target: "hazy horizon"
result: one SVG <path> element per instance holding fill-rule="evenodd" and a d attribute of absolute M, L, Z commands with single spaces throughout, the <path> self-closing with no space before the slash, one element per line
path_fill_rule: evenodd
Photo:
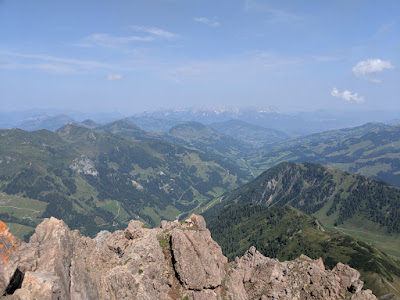
<path fill-rule="evenodd" d="M 308 113 L 326 113 L 334 115 L 350 114 L 358 112 L 367 114 L 382 113 L 388 113 L 388 115 L 398 114 L 400 118 L 400 109 L 375 109 L 366 107 L 345 109 L 346 108 L 330 109 L 325 109 L 321 108 L 313 109 L 292 109 L 280 110 L 277 106 L 237 105 L 193 105 L 191 106 L 155 106 L 148 109 L 141 109 L 127 112 L 121 109 L 106 109 L 102 110 L 90 109 L 83 110 L 77 109 L 50 107 L 31 107 L 15 109 L 0 108 L 0 113 L 6 114 L 9 113 L 24 113 L 32 115 L 46 115 L 53 116 L 72 113 L 87 114 L 119 114 L 125 117 L 157 112 L 178 111 L 207 111 L 231 111 L 235 110 L 246 111 L 259 111 L 265 109 L 269 109 L 269 112 L 287 115 L 292 115 Z"/>

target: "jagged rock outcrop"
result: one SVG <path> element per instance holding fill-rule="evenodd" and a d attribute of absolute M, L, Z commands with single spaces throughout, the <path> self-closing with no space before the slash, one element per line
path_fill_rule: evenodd
<path fill-rule="evenodd" d="M 193 215 L 183 223 L 163 221 L 160 228 L 146 229 L 140 221 L 131 221 L 125 230 L 112 233 L 103 230 L 93 239 L 82 236 L 77 230 L 71 231 L 63 221 L 54 218 L 46 219 L 38 226 L 29 243 L 16 242 L 0 222 L 0 296 L 4 294 L 4 299 L 26 300 L 41 299 L 72 299 L 76 300 L 91 299 L 189 299 L 197 300 L 226 299 L 377 299 L 370 291 L 362 290 L 363 283 L 359 279 L 359 272 L 345 265 L 339 264 L 331 271 L 325 270 L 322 260 L 312 260 L 304 255 L 296 260 L 281 263 L 275 259 L 264 257 L 253 247 L 242 256 L 229 264 L 217 243 L 213 241 L 202 216 Z"/>
<path fill-rule="evenodd" d="M 295 300 L 306 299 L 376 299 L 369 290 L 367 291 L 362 290 L 363 284 L 359 279 L 360 275 L 358 271 L 340 263 L 332 271 L 326 271 L 322 260 L 313 260 L 304 255 L 293 261 L 280 262 L 275 259 L 271 259 L 262 255 L 252 246 L 242 257 L 236 259 L 230 274 L 230 284 L 233 288 L 233 299 L 291 299 Z M 239 286 L 244 288 L 238 289 L 234 289 Z"/>
<path fill-rule="evenodd" d="M 0 221 L 0 296 L 4 294 L 6 290 L 12 288 L 13 281 L 15 281 L 17 274 L 13 279 L 13 276 L 17 269 L 17 264 L 19 259 L 19 255 L 17 249 L 17 242 L 15 238 L 9 232 L 7 227 L 4 223 Z"/>

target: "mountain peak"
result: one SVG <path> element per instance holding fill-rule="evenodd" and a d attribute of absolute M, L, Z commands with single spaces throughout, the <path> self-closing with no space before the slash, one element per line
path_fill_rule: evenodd
<path fill-rule="evenodd" d="M 190 122 L 186 122 L 182 124 L 179 124 L 173 127 L 169 130 L 169 133 L 173 132 L 177 130 L 188 129 L 192 129 L 200 131 L 201 130 L 210 129 L 210 128 L 203 124 L 199 122 L 192 121 Z"/>
<path fill-rule="evenodd" d="M 74 136 L 80 136 L 87 133 L 91 132 L 91 129 L 85 127 L 77 124 L 71 123 L 69 123 L 60 128 L 56 131 L 57 133 L 58 134 L 63 137 L 66 138 Z"/>
<path fill-rule="evenodd" d="M 83 121 L 79 124 L 81 125 L 88 128 L 93 129 L 102 125 L 98 123 L 93 120 L 89 119 L 87 119 Z"/>
<path fill-rule="evenodd" d="M 126 128 L 130 128 L 134 129 L 141 130 L 141 128 L 129 121 L 125 119 L 122 119 L 115 121 L 104 126 L 112 126 Z"/>

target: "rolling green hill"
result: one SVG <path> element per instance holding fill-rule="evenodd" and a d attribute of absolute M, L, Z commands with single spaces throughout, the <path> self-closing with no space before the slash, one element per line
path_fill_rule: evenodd
<path fill-rule="evenodd" d="M 239 120 L 230 120 L 225 122 L 215 123 L 211 124 L 210 127 L 224 134 L 231 136 L 236 139 L 249 144 L 255 147 L 263 147 L 269 144 L 271 144 L 290 138 L 285 132 L 273 129 L 269 129 L 259 126 L 255 125 Z"/>
<path fill-rule="evenodd" d="M 126 137 L 130 137 L 134 138 L 138 140 L 161 139 L 166 135 L 162 133 L 148 131 L 144 130 L 127 120 L 118 120 L 113 122 L 96 128 L 96 131 L 102 131 L 106 132 L 120 135 Z"/>
<path fill-rule="evenodd" d="M 247 174 L 233 164 L 212 158 L 200 151 L 154 139 L 136 141 L 132 139 L 105 132 L 94 131 L 87 128 L 69 124 L 55 133 L 45 130 L 30 132 L 19 130 L 0 130 L 0 214 L 7 214 L 1 218 L 25 234 L 36 225 L 41 218 L 52 216 L 65 220 L 71 228 L 78 228 L 84 233 L 93 234 L 103 229 L 123 228 L 130 219 L 140 219 L 151 225 L 156 225 L 163 219 L 173 220 L 182 213 L 192 209 L 241 184 L 246 180 Z"/>
<path fill-rule="evenodd" d="M 252 165 L 260 171 L 265 170 L 272 166 L 284 161 L 301 162 L 314 162 L 326 164 L 334 168 L 353 172 L 386 182 L 392 185 L 400 186 L 400 125 L 388 126 L 377 123 L 370 123 L 363 126 L 335 131 L 330 131 L 280 143 L 266 150 L 260 155 L 254 156 L 251 160 Z"/>
<path fill-rule="evenodd" d="M 209 127 L 197 122 L 191 122 L 183 124 L 175 126 L 169 130 L 168 135 L 170 141 L 174 143 L 190 146 L 218 156 L 231 159 L 232 161 L 236 161 L 246 157 L 248 153 L 252 151 L 252 147 L 240 141 L 235 139 L 228 135 L 223 134 Z"/>
<path fill-rule="evenodd" d="M 177 125 L 186 122 L 181 120 L 169 119 L 157 118 L 149 116 L 132 116 L 125 119 L 145 130 L 155 132 L 162 132 L 166 133 L 173 127 Z"/>
<path fill-rule="evenodd" d="M 295 146 L 300 146 L 304 144 L 321 143 L 325 143 L 334 142 L 339 140 L 343 140 L 349 138 L 353 138 L 360 137 L 366 134 L 373 132 L 377 132 L 388 128 L 389 126 L 382 123 L 375 122 L 371 122 L 360 126 L 344 128 L 335 130 L 331 130 L 317 133 L 313 134 L 285 140 L 274 144 L 270 144 L 266 146 L 266 149 L 272 149 L 277 150 Z"/>
<path fill-rule="evenodd" d="M 91 129 L 95 129 L 93 128 L 99 127 L 102 125 L 98 123 L 93 120 L 88 119 L 86 120 L 85 120 L 78 125 Z"/>
<path fill-rule="evenodd" d="M 252 181 L 224 196 L 222 202 L 216 206 L 228 203 L 246 204 L 250 203 L 271 206 L 277 206 L 290 205 L 304 212 L 317 217 L 324 226 L 331 229 L 340 230 L 354 236 L 360 237 L 372 243 L 387 253 L 400 258 L 400 189 L 371 179 L 363 176 L 343 171 L 331 169 L 323 165 L 308 163 L 281 163 L 263 173 Z"/>
<path fill-rule="evenodd" d="M 211 232 L 213 238 L 221 246 L 224 253 L 231 260 L 237 256 L 241 256 L 250 246 L 254 246 L 263 254 L 269 257 L 275 257 L 282 261 L 294 259 L 304 254 L 314 259 L 322 258 L 327 268 L 332 268 L 339 262 L 347 264 L 361 272 L 361 279 L 365 282 L 365 287 L 370 289 L 378 296 L 386 296 L 386 299 L 392 299 L 389 294 L 394 294 L 400 297 L 400 264 L 374 247 L 364 242 L 346 235 L 324 229 L 315 218 L 309 216 L 289 206 L 275 207 L 269 207 L 258 205 L 240 205 L 234 204 L 222 207 L 218 210 L 206 213 L 207 226 Z"/>
<path fill-rule="evenodd" d="M 223 134 L 209 127 L 197 122 L 191 122 L 178 125 L 171 128 L 168 133 L 156 132 L 143 130 L 128 120 L 119 120 L 112 123 L 99 127 L 94 130 L 98 131 L 107 132 L 119 135 L 124 137 L 128 137 L 138 141 L 143 140 L 152 140 L 157 139 L 169 143 L 184 146 L 204 153 L 217 161 L 224 161 L 231 164 L 239 166 L 244 172 L 251 173 L 249 170 L 250 168 L 245 159 L 254 150 L 251 146 L 233 138 L 231 136 Z"/>

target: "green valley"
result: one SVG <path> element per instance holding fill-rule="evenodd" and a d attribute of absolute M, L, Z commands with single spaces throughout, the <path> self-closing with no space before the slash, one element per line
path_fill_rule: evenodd
<path fill-rule="evenodd" d="M 285 132 L 274 129 L 269 129 L 259 126 L 255 125 L 239 120 L 230 120 L 225 122 L 215 123 L 211 124 L 210 127 L 224 134 L 229 135 L 235 138 L 251 145 L 255 147 L 265 147 L 266 145 L 270 145 L 283 140 L 289 139 L 289 136 Z"/>

